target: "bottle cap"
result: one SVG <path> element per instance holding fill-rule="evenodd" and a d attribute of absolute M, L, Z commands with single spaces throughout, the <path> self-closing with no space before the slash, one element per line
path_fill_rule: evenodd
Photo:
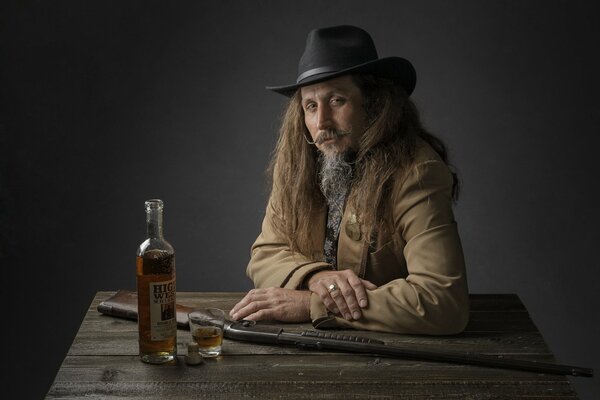
<path fill-rule="evenodd" d="M 185 357 L 186 364 L 193 365 L 203 364 L 203 359 L 202 357 L 199 353 L 199 348 L 197 343 L 195 342 L 189 342 L 187 348 L 188 346 L 188 353 Z"/>

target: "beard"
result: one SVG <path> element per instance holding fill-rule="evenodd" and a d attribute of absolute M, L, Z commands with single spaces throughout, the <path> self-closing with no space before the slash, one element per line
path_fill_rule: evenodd
<path fill-rule="evenodd" d="M 322 151 L 319 155 L 319 168 L 320 188 L 329 206 L 336 204 L 345 197 L 351 185 L 353 177 L 353 167 L 356 156 L 356 153 L 352 148 L 340 153 L 324 154 Z"/>

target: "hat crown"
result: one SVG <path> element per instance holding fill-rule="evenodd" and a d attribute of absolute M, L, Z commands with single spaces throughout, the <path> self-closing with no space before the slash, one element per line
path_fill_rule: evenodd
<path fill-rule="evenodd" d="M 318 74 L 338 71 L 371 61 L 378 60 L 378 55 L 374 43 L 370 35 L 362 29 L 354 26 L 344 25 L 317 29 L 310 32 L 307 38 L 305 50 L 299 62 L 297 83 L 308 77 Z"/>
<path fill-rule="evenodd" d="M 416 82 L 416 72 L 410 61 L 400 57 L 391 57 L 379 58 L 375 45 L 369 33 L 362 29 L 355 26 L 345 25 L 313 29 L 307 36 L 305 49 L 298 63 L 298 75 L 295 83 L 290 85 L 276 86 L 267 86 L 266 88 L 289 97 L 293 96 L 298 88 L 332 79 L 349 73 L 366 74 L 390 80 L 404 89 L 408 96 L 413 92 Z"/>

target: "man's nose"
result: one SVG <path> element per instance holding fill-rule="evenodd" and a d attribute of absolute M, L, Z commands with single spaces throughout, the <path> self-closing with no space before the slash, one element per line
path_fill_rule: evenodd
<path fill-rule="evenodd" d="M 320 130 L 327 129 L 331 128 L 332 124 L 332 119 L 331 110 L 328 106 L 324 105 L 324 106 L 319 107 L 317 113 L 317 128 Z"/>

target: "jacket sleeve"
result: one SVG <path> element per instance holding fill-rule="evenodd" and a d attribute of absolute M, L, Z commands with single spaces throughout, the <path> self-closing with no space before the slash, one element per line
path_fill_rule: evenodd
<path fill-rule="evenodd" d="M 405 258 L 408 275 L 405 279 L 396 279 L 368 292 L 369 306 L 363 310 L 362 319 L 349 321 L 327 312 L 319 297 L 313 293 L 311 297 L 311 316 L 314 326 L 320 328 L 349 327 L 359 329 L 418 334 L 453 334 L 461 332 L 468 322 L 469 302 L 464 257 L 456 223 L 453 216 L 451 195 L 452 177 L 446 165 L 438 160 L 429 160 L 416 165 L 401 185 L 392 192 L 394 233 L 392 242 L 405 244 L 393 248 L 403 248 L 403 254 L 395 254 L 398 259 Z"/>
<path fill-rule="evenodd" d="M 251 257 L 246 272 L 249 278 L 253 281 L 256 288 L 277 287 L 292 289 L 301 289 L 307 275 L 318 270 L 331 269 L 331 265 L 321 261 L 315 260 L 297 252 L 292 252 L 285 237 L 273 226 L 274 210 L 269 200 L 262 226 L 262 230 L 251 249 Z"/>

